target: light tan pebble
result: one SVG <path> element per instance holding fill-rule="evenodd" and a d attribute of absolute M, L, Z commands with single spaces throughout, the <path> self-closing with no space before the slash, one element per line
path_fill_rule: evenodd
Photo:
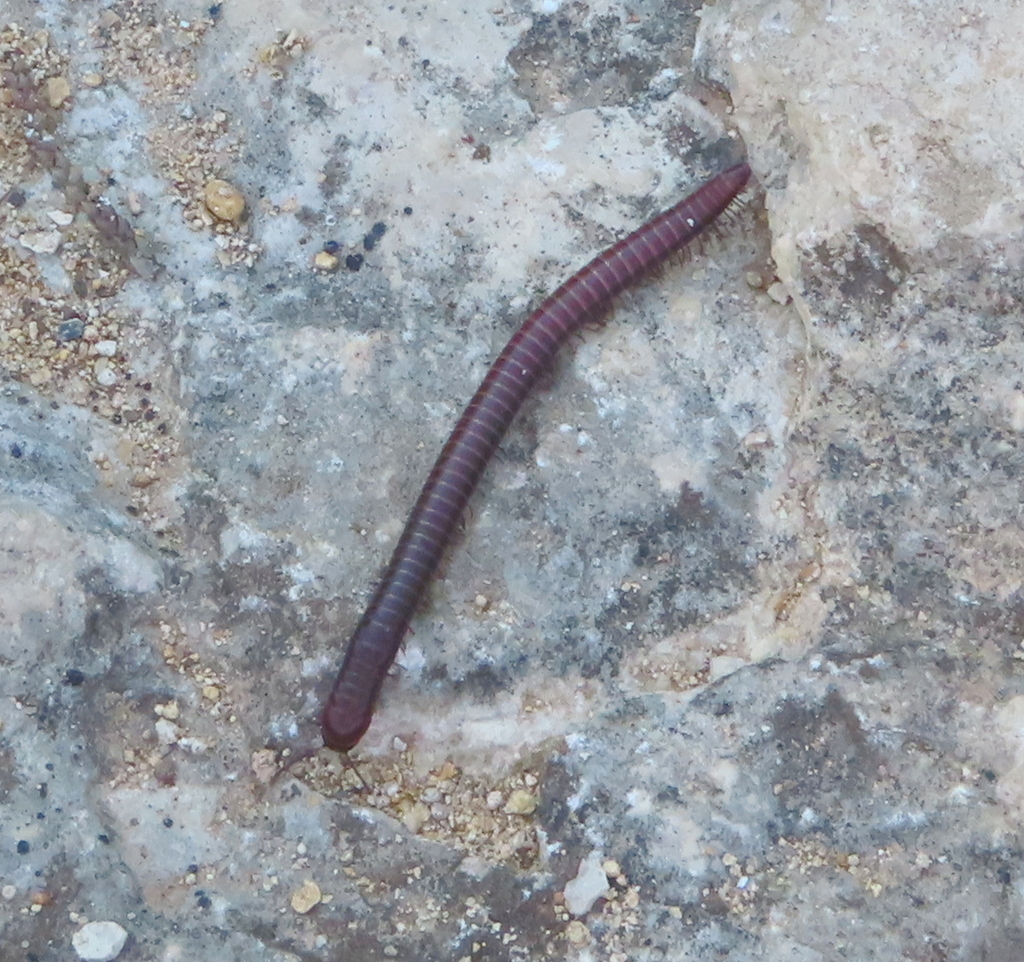
<path fill-rule="evenodd" d="M 166 703 L 159 703 L 154 706 L 154 713 L 158 716 L 173 721 L 177 720 L 180 715 L 180 710 L 176 701 L 170 701 Z"/>
<path fill-rule="evenodd" d="M 145 474 L 140 473 L 133 475 L 130 481 L 131 487 L 138 489 L 143 489 L 149 486 L 155 482 L 156 478 L 150 476 Z"/>
<path fill-rule="evenodd" d="M 56 77 L 48 78 L 45 85 L 47 99 L 51 107 L 56 108 L 60 108 L 71 95 L 71 88 L 67 79 L 61 75 Z"/>
<path fill-rule="evenodd" d="M 47 215 L 49 219 L 59 226 L 64 227 L 68 226 L 74 221 L 74 214 L 60 209 L 49 211 Z"/>
<path fill-rule="evenodd" d="M 321 271 L 330 272 L 337 270 L 340 262 L 338 257 L 325 251 L 321 250 L 314 255 L 313 262 L 314 268 Z"/>
<path fill-rule="evenodd" d="M 218 220 L 229 223 L 235 223 L 240 219 L 245 209 L 245 199 L 241 192 L 231 184 L 221 179 L 212 179 L 206 185 L 204 192 L 204 202 L 207 209 Z"/>
<path fill-rule="evenodd" d="M 220 696 L 220 689 L 215 685 L 204 685 L 202 689 L 202 694 L 204 698 L 210 701 L 217 701 Z"/>
<path fill-rule="evenodd" d="M 602 863 L 602 868 L 606 875 L 611 878 L 617 878 L 621 873 L 621 868 L 618 862 L 613 859 L 607 859 Z"/>
<path fill-rule="evenodd" d="M 792 300 L 785 285 L 779 281 L 769 286 L 766 292 L 771 299 L 778 304 L 785 305 Z"/>
<path fill-rule="evenodd" d="M 582 922 L 578 920 L 572 920 L 566 928 L 566 937 L 571 944 L 577 946 L 585 946 L 590 940 L 590 934 L 586 925 Z"/>
<path fill-rule="evenodd" d="M 100 73 L 92 72 L 84 73 L 81 79 L 84 86 L 95 89 L 103 84 L 103 77 Z"/>
<path fill-rule="evenodd" d="M 36 254 L 49 254 L 54 253 L 59 249 L 62 239 L 61 233 L 55 229 L 51 231 L 29 231 L 22 234 L 18 239 L 20 245 Z"/>
<path fill-rule="evenodd" d="M 305 914 L 312 910 L 322 900 L 322 894 L 318 884 L 311 880 L 306 880 L 290 897 L 290 903 L 293 910 L 300 914 Z"/>
<path fill-rule="evenodd" d="M 431 813 L 427 805 L 419 801 L 412 804 L 402 816 L 402 822 L 409 831 L 414 834 L 418 834 L 425 823 L 429 820 Z"/>
<path fill-rule="evenodd" d="M 536 810 L 537 804 L 537 798 L 529 792 L 521 789 L 517 789 L 510 794 L 508 801 L 505 806 L 504 811 L 509 814 L 528 815 L 532 814 Z"/>

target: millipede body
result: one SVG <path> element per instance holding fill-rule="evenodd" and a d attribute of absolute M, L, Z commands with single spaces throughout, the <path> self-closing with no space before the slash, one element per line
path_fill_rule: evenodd
<path fill-rule="evenodd" d="M 349 642 L 343 662 L 322 715 L 322 732 L 326 746 L 342 752 L 352 749 L 367 730 L 383 680 L 398 651 L 412 617 L 475 488 L 488 463 L 531 389 L 569 337 L 605 312 L 614 298 L 662 263 L 711 224 L 742 191 L 750 176 L 750 168 L 742 162 L 713 177 L 683 201 L 643 225 L 578 271 L 534 311 L 501 352 L 461 416 L 428 477 L 383 576 Z"/>

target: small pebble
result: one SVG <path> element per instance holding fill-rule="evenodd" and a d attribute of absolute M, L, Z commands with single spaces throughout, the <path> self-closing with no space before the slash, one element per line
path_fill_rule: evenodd
<path fill-rule="evenodd" d="M 578 920 L 572 920 L 566 928 L 566 936 L 569 942 L 575 946 L 582 946 L 587 944 L 590 939 L 590 934 L 585 924 Z"/>
<path fill-rule="evenodd" d="M 95 921 L 87 923 L 72 936 L 72 945 L 78 957 L 86 962 L 112 962 L 120 953 L 126 942 L 128 933 L 121 925 L 112 921 Z"/>
<path fill-rule="evenodd" d="M 117 351 L 117 342 L 113 340 L 101 340 L 94 344 L 92 350 L 94 354 L 106 357 L 113 357 Z"/>
<path fill-rule="evenodd" d="M 19 244 L 34 253 L 43 254 L 51 254 L 57 251 L 62 241 L 61 233 L 57 230 L 51 231 L 27 231 L 18 238 Z"/>
<path fill-rule="evenodd" d="M 336 271 L 340 263 L 338 257 L 324 250 L 315 253 L 313 260 L 314 268 L 321 271 L 330 272 Z"/>
<path fill-rule="evenodd" d="M 245 199 L 241 192 L 228 182 L 218 179 L 213 179 L 207 183 L 204 192 L 204 204 L 212 215 L 222 221 L 231 223 L 236 222 L 240 219 L 245 209 Z"/>
<path fill-rule="evenodd" d="M 528 815 L 532 814 L 536 810 L 537 804 L 537 798 L 529 792 L 521 789 L 517 789 L 510 794 L 507 804 L 505 806 L 504 811 L 509 814 Z"/>
<path fill-rule="evenodd" d="M 47 99 L 51 107 L 56 108 L 60 108 L 71 95 L 71 88 L 67 79 L 61 75 L 56 77 L 48 78 L 45 84 Z"/>
<path fill-rule="evenodd" d="M 178 727 L 175 723 L 166 719 L 159 719 L 154 725 L 155 732 L 160 743 L 164 745 L 171 745 L 177 743 L 180 733 Z"/>
<path fill-rule="evenodd" d="M 320 888 L 313 880 L 307 880 L 290 896 L 290 904 L 294 911 L 300 914 L 305 914 L 312 910 L 321 901 L 322 895 Z"/>
<path fill-rule="evenodd" d="M 404 826 L 413 834 L 417 834 L 432 815 L 429 807 L 421 801 L 417 801 L 411 805 L 409 809 L 403 814 L 402 819 Z"/>
<path fill-rule="evenodd" d="M 586 914 L 607 890 L 607 877 L 602 867 L 599 854 L 595 852 L 581 862 L 576 876 L 565 884 L 563 892 L 566 907 L 571 914 L 578 917 Z"/>

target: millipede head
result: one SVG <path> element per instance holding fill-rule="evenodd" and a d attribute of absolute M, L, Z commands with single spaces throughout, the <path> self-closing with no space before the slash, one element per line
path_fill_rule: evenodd
<path fill-rule="evenodd" d="M 371 719 L 370 711 L 359 713 L 348 710 L 332 698 L 328 700 L 321 719 L 321 729 L 325 745 L 333 750 L 344 753 L 352 749 L 359 741 L 368 729 Z"/>

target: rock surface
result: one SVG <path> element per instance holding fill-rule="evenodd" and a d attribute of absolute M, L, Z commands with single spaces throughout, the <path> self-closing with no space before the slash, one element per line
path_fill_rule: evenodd
<path fill-rule="evenodd" d="M 924 8 L 783 2 L 424 5 L 141 2 L 43 5 L 13 0 L 0 33 L 0 524 L 4 589 L 0 598 L 0 922 L 5 953 L 19 962 L 62 960 L 90 918 L 132 931 L 126 958 L 502 960 L 1016 959 L 1024 924 L 1020 828 L 1024 796 L 1022 233 L 1020 14 L 939 2 Z M 352 771 L 317 748 L 316 716 L 348 635 L 438 449 L 491 360 L 537 300 L 604 247 L 740 156 L 749 157 L 759 182 L 716 238 L 617 305 L 607 324 L 582 336 L 508 436 L 404 650 Z M 230 185 L 230 211 L 209 207 L 207 185 Z"/>

